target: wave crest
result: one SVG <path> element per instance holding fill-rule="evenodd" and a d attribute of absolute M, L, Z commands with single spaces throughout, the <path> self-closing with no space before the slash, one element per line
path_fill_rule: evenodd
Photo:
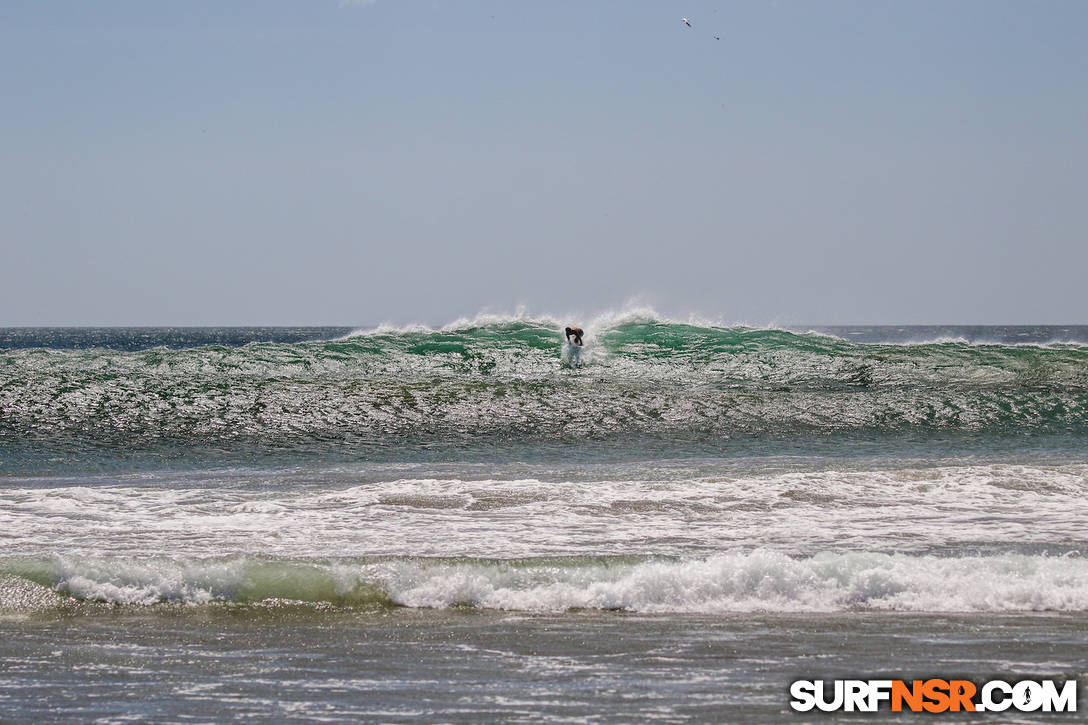
<path fill-rule="evenodd" d="M 127 605 L 144 605 L 171 602 L 198 605 L 213 603 L 255 603 L 286 600 L 343 606 L 472 607 L 506 610 L 553 612 L 575 609 L 621 610 L 654 613 L 800 612 L 805 611 L 884 610 L 926 612 L 1088 611 L 1088 561 L 1078 556 L 1055 557 L 1019 555 L 948 557 L 895 555 L 863 552 L 823 553 L 807 558 L 795 558 L 767 549 L 688 560 L 618 557 L 509 560 L 396 558 L 321 562 L 242 558 L 198 560 L 57 557 L 3 563 L 0 573 L 44 586 L 80 600 Z M 0 589 L 0 610 L 20 606 L 11 585 Z"/>
<path fill-rule="evenodd" d="M 1079 432 L 1088 427 L 1088 348 L 1083 346 L 989 345 L 958 342 L 860 344 L 827 334 L 666 319 L 650 308 L 627 307 L 584 322 L 586 344 L 576 360 L 564 354 L 561 320 L 525 314 L 482 316 L 440 328 L 380 328 L 338 340 L 289 344 L 255 343 L 240 347 L 158 348 L 132 352 L 103 349 L 6 351 L 0 358 L 0 442 L 72 436 L 80 442 L 118 444 L 145 441 L 279 441 L 291 444 L 377 442 L 390 435 L 450 440 L 484 436 L 562 439 L 624 435 L 687 435 L 721 437 L 821 432 L 926 430 Z"/>

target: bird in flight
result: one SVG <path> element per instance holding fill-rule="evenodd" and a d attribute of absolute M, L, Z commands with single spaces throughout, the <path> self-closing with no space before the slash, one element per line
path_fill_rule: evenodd
<path fill-rule="evenodd" d="M 692 27 L 691 23 L 688 18 L 684 17 L 683 19 L 682 17 L 682 22 L 689 27 Z"/>

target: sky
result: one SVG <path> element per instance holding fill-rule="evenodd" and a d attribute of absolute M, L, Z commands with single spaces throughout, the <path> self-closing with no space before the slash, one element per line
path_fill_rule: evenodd
<path fill-rule="evenodd" d="M 450 0 L 68 1 L 6 0 L 0 11 L 0 325 L 358 325 L 446 322 L 483 311 L 578 316 L 640 302 L 671 316 L 694 315 L 745 324 L 1088 324 L 1088 4 L 1080 0 L 1039 2 L 991 0 L 571 1 Z"/>

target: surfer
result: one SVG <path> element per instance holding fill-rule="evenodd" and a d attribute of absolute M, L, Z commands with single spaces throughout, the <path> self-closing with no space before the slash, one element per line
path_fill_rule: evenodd
<path fill-rule="evenodd" d="M 565 330 L 567 342 L 577 346 L 582 346 L 583 344 L 582 337 L 584 333 L 582 329 L 576 327 L 572 328 L 568 326 Z"/>

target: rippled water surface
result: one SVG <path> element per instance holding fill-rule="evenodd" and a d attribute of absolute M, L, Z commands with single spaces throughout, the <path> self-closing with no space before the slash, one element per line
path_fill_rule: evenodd
<path fill-rule="evenodd" d="M 564 346 L 561 321 L 487 318 L 436 329 L 282 329 L 0 330 L 0 698 L 16 720 L 246 716 L 319 720 L 491 719 L 764 721 L 786 716 L 788 681 L 832 673 L 1084 676 L 1088 603 L 1088 329 L 1078 327 L 757 329 L 672 321 L 637 312 L 588 323 L 585 348 Z"/>

